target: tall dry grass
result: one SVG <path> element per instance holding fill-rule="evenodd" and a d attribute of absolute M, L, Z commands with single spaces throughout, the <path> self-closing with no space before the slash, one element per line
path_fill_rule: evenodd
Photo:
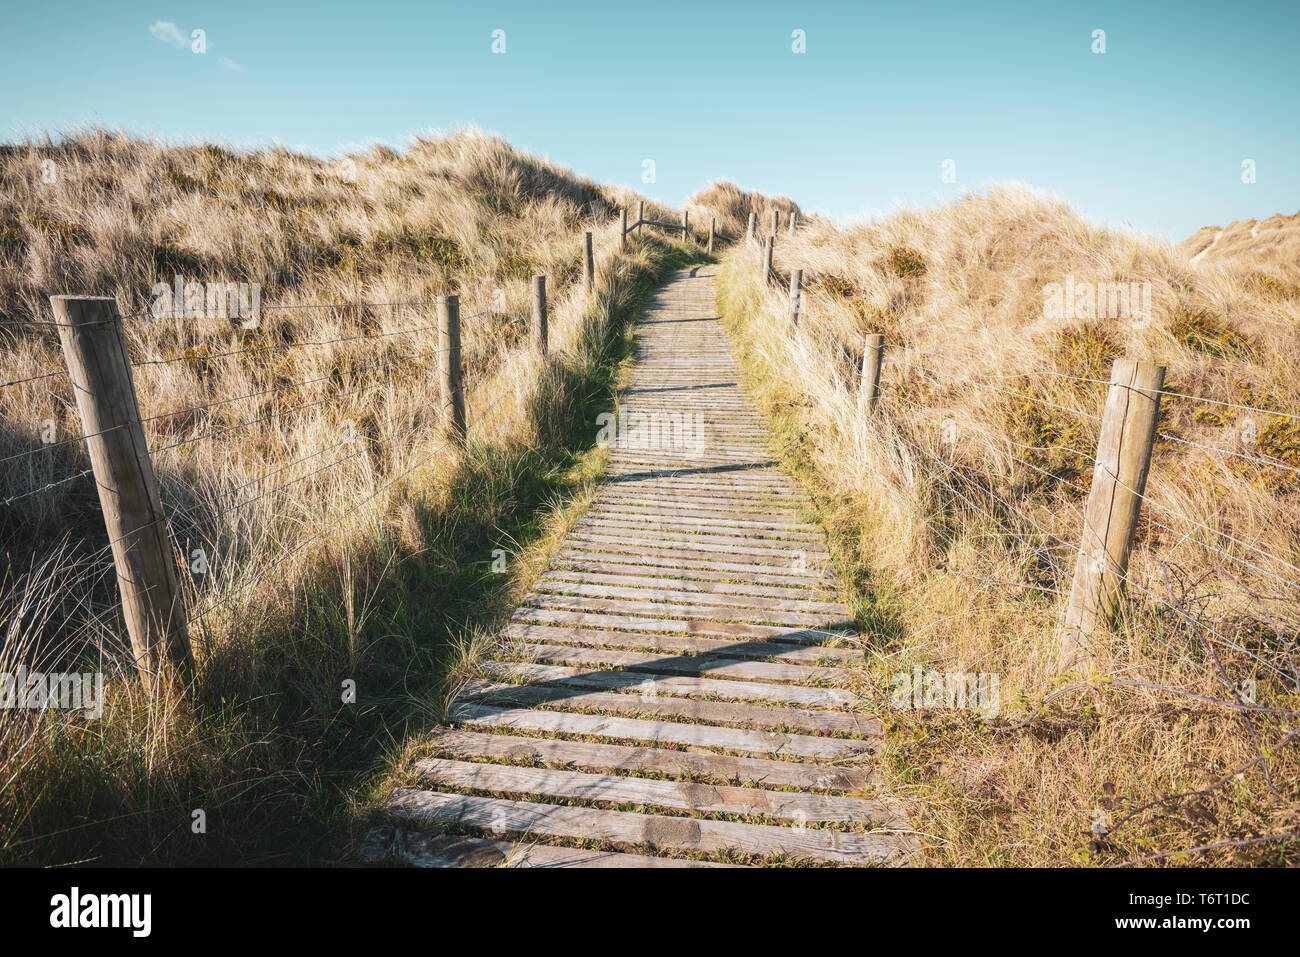
<path fill-rule="evenodd" d="M 1300 616 L 1300 408 L 1300 298 L 1273 265 L 1213 265 L 1151 238 L 1092 226 L 1059 200 L 1005 187 L 946 206 L 844 228 L 815 222 L 775 245 L 781 284 L 799 267 L 807 288 L 798 329 L 790 330 L 786 288 L 759 288 L 755 249 L 730 252 L 722 275 L 724 304 L 791 460 L 816 491 L 873 646 L 870 677 L 893 725 L 887 791 L 912 798 L 937 863 L 1110 863 L 1216 844 L 1212 850 L 1154 861 L 1295 863 L 1297 843 L 1274 838 L 1299 830 L 1296 742 Z M 1128 602 L 1114 631 L 1091 642 L 1096 661 L 1088 672 L 1059 676 L 1054 653 L 1078 542 L 1110 364 L 1118 356 L 1167 364 L 1167 390 L 1228 403 L 1217 405 L 1167 394 L 1129 576 Z M 891 679 L 917 665 L 942 672 L 1000 674 L 1003 715 L 991 723 L 962 712 L 889 709 Z M 1146 318 L 1047 318 L 1043 289 L 1072 275 L 1075 282 L 1150 282 L 1154 306 Z M 859 398 L 856 376 L 865 334 L 879 332 L 888 342 L 880 406 L 874 415 Z"/>
<path fill-rule="evenodd" d="M 727 181 L 717 181 L 687 200 L 685 205 L 698 229 L 707 230 L 711 218 L 716 220 L 716 232 L 736 240 L 746 236 L 750 212 L 755 213 L 759 234 L 770 227 L 772 213 L 777 212 L 783 229 L 788 228 L 791 213 L 803 215 L 798 205 L 786 196 L 772 196 L 754 191 L 746 191 Z"/>
<path fill-rule="evenodd" d="M 493 543 L 544 501 L 609 364 L 610 336 L 672 252 L 641 241 L 619 253 L 614 218 L 636 195 L 598 186 L 475 130 L 328 162 L 286 151 L 172 145 L 99 131 L 5 148 L 0 156 L 0 382 L 0 405 L 0 491 L 3 552 L 4 665 L 53 670 L 103 669 L 110 677 L 105 716 L 97 722 L 55 712 L 0 711 L 0 859 L 51 864 L 78 861 L 247 862 L 314 859 L 349 798 L 343 792 L 398 732 L 404 694 L 432 698 L 455 628 L 492 602 L 484 578 Z M 73 401 L 47 304 L 51 294 L 112 295 L 122 309 L 145 428 L 182 568 L 202 549 L 206 572 L 187 575 L 199 680 L 194 700 L 162 706 L 143 700 L 133 679 L 106 539 Z M 462 450 L 446 442 L 438 405 L 435 295 L 460 295 L 471 443 Z M 194 281 L 259 283 L 263 313 L 255 329 L 221 317 L 154 318 L 152 288 L 178 275 Z M 551 360 L 542 362 L 527 343 L 528 279 L 537 272 L 549 275 Z M 597 282 L 591 296 L 578 283 L 582 232 L 595 231 Z M 189 807 L 225 820 L 210 839 L 190 838 Z M 357 707 L 342 706 L 340 687 L 349 678 L 360 685 Z"/>

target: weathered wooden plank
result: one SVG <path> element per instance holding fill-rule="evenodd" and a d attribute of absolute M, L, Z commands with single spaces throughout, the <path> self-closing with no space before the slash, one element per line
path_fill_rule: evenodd
<path fill-rule="evenodd" d="M 730 680 L 724 678 L 663 675 L 655 676 L 642 672 L 615 670 L 594 670 L 558 665 L 490 660 L 480 665 L 485 673 L 512 681 L 566 681 L 572 685 L 603 690 L 630 690 L 638 693 L 706 697 L 733 700 L 758 701 L 800 705 L 826 709 L 852 707 L 861 703 L 858 696 L 844 689 Z"/>
<path fill-rule="evenodd" d="M 532 608 L 555 610 L 572 610 L 587 615 L 598 615 L 644 619 L 669 619 L 686 623 L 682 630 L 696 631 L 706 623 L 711 627 L 723 623 L 744 624 L 780 630 L 795 629 L 831 629 L 852 627 L 852 623 L 838 616 L 766 609 L 750 609 L 732 605 L 699 604 L 683 604 L 586 595 L 574 595 L 534 591 L 521 600 Z"/>
<path fill-rule="evenodd" d="M 656 747 L 637 747 L 601 742 L 578 741 L 442 728 L 431 733 L 428 744 L 440 753 L 466 757 L 603 771 L 667 774 L 677 778 L 705 780 L 769 788 L 794 787 L 824 791 L 852 792 L 873 784 L 877 776 L 873 768 L 859 764 L 832 764 L 778 760 Z"/>
<path fill-rule="evenodd" d="M 533 843 L 522 843 L 446 834 L 436 831 L 415 831 L 399 827 L 385 826 L 369 831 L 360 848 L 361 859 L 374 864 L 392 860 L 423 868 L 616 868 L 733 867 L 737 865 L 682 858 L 658 857 L 607 851 L 599 851 Z"/>
<path fill-rule="evenodd" d="M 507 637 L 531 642 L 590 647 L 641 649 L 649 651 L 694 654 L 721 654 L 732 658 L 772 659 L 815 665 L 832 665 L 862 661 L 862 651 L 850 648 L 832 648 L 825 645 L 704 638 L 693 636 L 667 635 L 651 632 L 636 632 L 558 627 L 516 621 L 506 626 L 502 633 Z"/>
<path fill-rule="evenodd" d="M 776 729 L 815 734 L 837 733 L 879 738 L 882 725 L 877 717 L 852 713 L 749 704 L 732 701 L 714 701 L 695 698 L 662 696 L 642 688 L 630 693 L 589 691 L 561 682 L 541 684 L 513 684 L 476 680 L 468 683 L 457 698 L 457 702 L 487 704 L 534 705 L 546 704 L 569 710 L 586 710 L 609 714 L 653 715 L 659 717 L 685 718 L 709 724 L 744 726 L 762 729 Z"/>
<path fill-rule="evenodd" d="M 841 602 L 824 602 L 801 597 L 794 598 L 782 597 L 778 598 L 745 594 L 730 594 L 716 590 L 706 590 L 698 588 L 677 588 L 668 580 L 661 579 L 648 586 L 617 585 L 581 582 L 558 579 L 548 575 L 534 584 L 535 590 L 550 593 L 607 598 L 646 600 L 697 605 L 705 601 L 711 606 L 733 607 L 751 610 L 769 610 L 829 615 L 833 621 L 844 622 L 848 617 L 848 608 Z"/>
<path fill-rule="evenodd" d="M 612 574 L 663 574 L 693 581 L 787 585 L 833 594 L 835 584 L 828 578 L 806 569 L 796 574 L 765 574 L 754 571 L 754 566 L 743 566 L 688 558 L 664 559 L 644 554 L 634 555 L 562 547 L 555 557 L 553 567 Z"/>
<path fill-rule="evenodd" d="M 785 732 L 773 732 L 570 712 L 535 710 L 456 702 L 448 709 L 448 720 L 454 723 L 626 740 L 723 749 L 732 752 L 834 761 L 870 755 L 876 744 L 868 739 L 829 738 Z"/>
<path fill-rule="evenodd" d="M 797 828 L 646 814 L 434 792 L 400 788 L 389 799 L 386 810 L 397 819 L 426 823 L 455 823 L 480 828 L 554 838 L 570 838 L 603 841 L 619 846 L 648 848 L 653 850 L 715 853 L 733 850 L 756 856 L 819 860 L 855 865 L 907 863 L 915 841 L 895 834 L 863 834 L 814 828 Z"/>
<path fill-rule="evenodd" d="M 796 792 L 788 792 L 647 778 L 432 758 L 417 759 L 414 767 L 428 785 L 505 794 L 532 794 L 547 798 L 598 803 L 644 805 L 703 814 L 762 815 L 778 821 L 801 823 L 827 822 L 905 826 L 908 820 L 897 805 L 882 801 Z"/>
<path fill-rule="evenodd" d="M 848 608 L 842 601 L 822 601 L 811 596 L 822 594 L 832 594 L 831 590 L 804 586 L 759 585 L 741 582 L 688 579 L 666 572 L 656 575 L 648 574 L 637 575 L 635 569 L 625 569 L 620 566 L 612 567 L 608 573 L 552 566 L 538 580 L 544 582 L 573 582 L 587 584 L 606 584 L 618 587 L 664 588 L 701 595 L 769 597 L 813 603 L 825 610 L 848 615 Z"/>
<path fill-rule="evenodd" d="M 833 627 L 823 628 L 804 625 L 778 626 L 743 622 L 696 619 L 661 619 L 632 614 L 607 614 L 530 606 L 520 606 L 512 616 L 512 620 L 582 628 L 602 628 L 616 630 L 720 636 L 729 636 L 746 639 L 805 644 L 851 638 L 851 632 Z"/>
<path fill-rule="evenodd" d="M 543 663 L 565 663 L 589 666 L 603 666 L 656 673 L 702 676 L 710 675 L 767 682 L 784 682 L 814 685 L 848 685 L 851 676 L 845 669 L 787 664 L 776 662 L 735 660 L 719 656 L 680 656 L 621 650 L 610 650 L 519 642 L 510 645 L 509 650 Z"/>

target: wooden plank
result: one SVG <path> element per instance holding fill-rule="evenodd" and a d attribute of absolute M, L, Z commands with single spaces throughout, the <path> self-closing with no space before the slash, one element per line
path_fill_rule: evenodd
<path fill-rule="evenodd" d="M 719 656 L 679 656 L 620 650 L 609 650 L 520 642 L 511 645 L 508 650 L 542 663 L 561 663 L 615 667 L 633 671 L 698 676 L 719 676 L 744 680 L 797 683 L 812 685 L 848 685 L 850 674 L 844 669 L 730 659 Z"/>
<path fill-rule="evenodd" d="M 573 548 L 561 548 L 554 558 L 553 570 L 589 571 L 600 574 L 658 574 L 692 582 L 716 582 L 726 584 L 757 584 L 784 585 L 809 589 L 819 593 L 833 593 L 833 582 L 824 576 L 818 577 L 807 571 L 797 574 L 765 574 L 753 572 L 751 566 L 729 567 L 733 564 L 691 559 L 660 559 L 647 555 L 634 555 L 589 551 Z"/>
<path fill-rule="evenodd" d="M 661 586 L 683 592 L 698 594 L 781 598 L 814 602 L 828 610 L 848 614 L 848 607 L 839 601 L 821 601 L 807 596 L 830 592 L 827 590 L 801 586 L 761 585 L 739 582 L 689 579 L 665 572 L 654 575 L 649 574 L 637 575 L 635 568 L 612 567 L 608 573 L 552 566 L 540 577 L 539 582 L 572 582 L 588 584 L 606 584 L 614 586 L 656 588 Z"/>
<path fill-rule="evenodd" d="M 853 625 L 839 616 L 763 609 L 748 609 L 732 605 L 688 604 L 634 600 L 625 598 L 559 594 L 548 592 L 531 592 L 521 600 L 531 608 L 558 611 L 570 610 L 582 614 L 587 621 L 593 616 L 631 617 L 640 620 L 664 620 L 673 622 L 673 630 L 695 632 L 733 624 L 742 624 L 762 628 L 772 628 L 779 632 L 788 630 L 849 628 Z M 659 630 L 647 625 L 647 630 Z"/>
<path fill-rule="evenodd" d="M 512 622 L 501 632 L 507 637 L 536 643 L 611 648 L 643 649 L 648 651 L 693 654 L 720 654 L 734 658 L 773 659 L 815 665 L 832 665 L 864 660 L 862 652 L 854 649 L 837 649 L 818 644 L 748 641 L 741 641 L 639 632 L 568 628 Z"/>
<path fill-rule="evenodd" d="M 868 739 L 831 738 L 783 732 L 773 732 L 570 712 L 535 710 L 456 702 L 449 708 L 448 719 L 453 723 L 625 740 L 721 749 L 741 753 L 834 761 L 870 755 L 876 744 Z"/>
<path fill-rule="evenodd" d="M 665 851 L 717 853 L 734 850 L 754 856 L 818 860 L 856 865 L 906 863 L 914 848 L 914 840 L 893 834 L 862 834 L 814 828 L 799 828 L 653 815 L 398 788 L 385 806 L 390 814 L 399 819 L 423 823 L 456 823 L 473 827 L 535 836 L 603 841 L 614 845 Z"/>
<path fill-rule="evenodd" d="M 560 606 L 555 608 L 520 606 L 512 616 L 512 621 L 533 622 L 579 628 L 601 628 L 616 630 L 715 636 L 730 636 L 738 638 L 807 644 L 850 638 L 852 633 L 846 630 L 802 625 L 781 626 L 742 622 L 695 619 L 660 619 L 634 614 L 611 614 L 566 610 L 564 602 L 551 602 Z"/>
<path fill-rule="evenodd" d="M 570 532 L 567 541 L 577 544 L 597 544 L 614 545 L 621 548 L 669 550 L 699 555 L 727 556 L 735 560 L 745 560 L 752 564 L 781 565 L 793 564 L 802 555 L 810 555 L 810 549 L 793 547 L 767 547 L 744 541 L 733 543 L 691 539 L 680 537 L 658 537 L 643 535 L 621 535 L 615 536 L 579 527 Z"/>
<path fill-rule="evenodd" d="M 369 831 L 359 852 L 363 861 L 377 864 L 392 860 L 423 868 L 610 868 L 644 867 L 655 868 L 700 867 L 716 868 L 737 866 L 716 862 L 591 850 L 533 843 L 522 843 L 446 834 L 436 831 L 415 831 L 399 827 L 385 826 Z"/>
<path fill-rule="evenodd" d="M 697 588 L 678 588 L 672 584 L 672 580 L 658 579 L 653 584 L 640 586 L 579 582 L 555 578 L 547 575 L 535 583 L 534 588 L 537 592 L 606 598 L 641 600 L 698 605 L 705 601 L 709 606 L 732 607 L 749 610 L 770 610 L 831 616 L 829 620 L 843 622 L 849 617 L 847 607 L 841 602 L 826 602 L 800 597 L 771 597 L 748 594 L 730 594 L 716 590 L 705 590 Z"/>
<path fill-rule="evenodd" d="M 654 773 L 692 779 L 768 788 L 797 787 L 808 790 L 852 792 L 873 784 L 878 774 L 866 765 L 790 761 L 653 747 L 637 747 L 601 742 L 574 741 L 542 737 L 522 737 L 498 733 L 442 728 L 431 733 L 427 743 L 439 753 L 475 758 L 600 771 Z"/>
<path fill-rule="evenodd" d="M 647 694 L 712 697 L 733 700 L 759 701 L 808 706 L 824 709 L 852 707 L 861 703 L 858 696 L 844 689 L 772 684 L 753 681 L 735 681 L 722 678 L 679 676 L 654 676 L 641 672 L 614 670 L 595 670 L 537 663 L 489 660 L 480 665 L 485 673 L 513 682 L 530 681 L 565 681 L 575 686 L 607 690 L 625 689 Z"/>
<path fill-rule="evenodd" d="M 852 713 L 814 710 L 692 698 L 663 696 L 641 689 L 626 693 L 590 691 L 562 682 L 539 684 L 515 684 L 472 680 L 462 690 L 456 701 L 465 703 L 522 705 L 535 706 L 545 704 L 568 710 L 582 710 L 611 714 L 628 714 L 680 718 L 721 726 L 743 726 L 762 729 L 778 729 L 815 734 L 849 734 L 861 737 L 880 737 L 881 725 L 879 718 Z"/>
<path fill-rule="evenodd" d="M 702 814 L 760 815 L 783 822 L 808 823 L 832 822 L 865 825 L 907 826 L 907 818 L 896 804 L 866 799 L 694 783 L 647 778 L 433 758 L 417 759 L 415 768 L 425 783 L 431 786 L 488 792 L 498 795 L 529 794 L 552 799 L 611 804 L 643 805 Z"/>

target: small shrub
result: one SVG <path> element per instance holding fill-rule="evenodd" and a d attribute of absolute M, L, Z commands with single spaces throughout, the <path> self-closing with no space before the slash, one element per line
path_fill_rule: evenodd
<path fill-rule="evenodd" d="M 927 266 L 922 254 L 916 250 L 905 246 L 892 248 L 888 257 L 887 262 L 892 272 L 903 278 L 918 278 L 926 274 Z"/>
<path fill-rule="evenodd" d="M 1170 331 L 1178 342 L 1188 348 L 1217 357 L 1243 357 L 1251 351 L 1251 344 L 1247 337 L 1225 321 L 1217 318 L 1202 310 L 1179 307 L 1173 314 Z"/>

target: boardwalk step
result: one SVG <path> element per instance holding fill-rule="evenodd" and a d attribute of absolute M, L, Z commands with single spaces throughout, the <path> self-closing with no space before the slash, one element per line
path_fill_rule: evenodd
<path fill-rule="evenodd" d="M 799 792 L 777 791 L 615 775 L 432 758 L 416 760 L 415 768 L 429 786 L 507 794 L 529 793 L 548 798 L 610 804 L 644 805 L 703 814 L 759 815 L 786 823 L 835 822 L 869 825 L 907 826 L 907 818 L 897 807 L 886 802 Z"/>
<path fill-rule="evenodd" d="M 799 705 L 825 709 L 852 707 L 859 703 L 858 696 L 847 690 L 830 688 L 731 680 L 721 678 L 662 675 L 657 676 L 642 672 L 615 670 L 594 670 L 536 663 L 489 660 L 483 663 L 482 668 L 491 675 L 516 682 L 531 681 L 565 681 L 571 685 L 599 690 L 634 690 L 638 692 Z"/>
<path fill-rule="evenodd" d="M 638 747 L 600 742 L 577 741 L 539 737 L 525 737 L 480 731 L 440 728 L 430 735 L 429 744 L 439 752 L 461 757 L 539 764 L 591 771 L 614 771 L 665 774 L 676 778 L 695 779 L 764 788 L 796 787 L 824 791 L 855 791 L 873 784 L 877 776 L 871 766 L 790 761 L 653 747 Z"/>
<path fill-rule="evenodd" d="M 702 618 L 658 618 L 631 611 L 621 614 L 596 611 L 589 612 L 567 607 L 567 602 L 548 607 L 522 606 L 512 615 L 512 621 L 527 621 L 575 627 L 601 628 L 733 637 L 802 643 L 830 640 L 849 640 L 851 633 L 838 627 L 838 623 L 828 622 L 826 626 L 799 624 L 785 626 L 709 620 Z"/>
<path fill-rule="evenodd" d="M 738 599 L 749 597 L 770 598 L 802 601 L 847 616 L 849 611 L 843 602 L 825 601 L 815 597 L 821 590 L 810 587 L 757 585 L 735 582 L 683 579 L 666 573 L 637 575 L 634 569 L 627 569 L 624 574 L 616 574 L 614 567 L 607 573 L 553 567 L 543 574 L 540 583 L 554 583 L 601 584 L 621 588 L 661 588 L 698 595 L 721 596 Z"/>
<path fill-rule="evenodd" d="M 506 637 L 541 643 L 591 647 L 643 649 L 656 652 L 679 652 L 691 654 L 718 654 L 735 658 L 775 659 L 813 665 L 843 663 L 862 659 L 862 653 L 856 649 L 828 647 L 823 645 L 697 637 L 641 632 L 555 627 L 516 621 L 507 626 L 503 633 Z"/>
<path fill-rule="evenodd" d="M 669 581 L 648 588 L 577 583 L 547 578 L 535 584 L 534 593 L 541 592 L 632 602 L 651 602 L 689 606 L 696 612 L 716 609 L 723 618 L 732 608 L 751 612 L 774 611 L 807 615 L 815 622 L 821 621 L 845 623 L 848 618 L 847 609 L 842 603 L 821 602 L 803 598 L 775 598 L 756 596 L 732 595 L 675 589 Z"/>
<path fill-rule="evenodd" d="M 748 661 L 717 656 L 689 656 L 656 654 L 647 652 L 612 650 L 519 642 L 508 649 L 527 659 L 544 663 L 610 667 L 642 672 L 699 676 L 713 676 L 764 682 L 784 682 L 811 685 L 831 685 L 847 683 L 850 676 L 845 669 L 826 667 L 814 667 L 763 661 Z"/>
<path fill-rule="evenodd" d="M 831 733 L 867 737 L 879 737 L 882 727 L 878 718 L 852 713 L 754 705 L 730 701 L 713 701 L 691 698 L 661 696 L 643 688 L 629 693 L 590 691 L 563 681 L 540 684 L 515 684 L 472 680 L 462 691 L 459 701 L 473 703 L 547 704 L 565 709 L 595 711 L 606 713 L 654 715 L 662 717 L 689 718 L 711 724 L 787 730 L 817 734 Z"/>
<path fill-rule="evenodd" d="M 417 867 L 434 868 L 533 868 L 728 867 L 733 865 L 682 858 L 657 857 L 607 851 L 597 851 L 543 844 L 530 844 L 453 835 L 432 831 L 414 831 L 399 827 L 386 826 L 370 830 L 360 850 L 362 859 L 374 863 L 395 859 Z"/>
<path fill-rule="evenodd" d="M 780 731 L 764 731 L 580 713 L 491 706 L 457 701 L 449 710 L 448 719 L 451 723 L 640 742 L 710 748 L 751 754 L 836 761 L 871 755 L 875 745 L 873 740 L 823 737 Z"/>
<path fill-rule="evenodd" d="M 735 852 L 763 857 L 781 857 L 853 864 L 905 864 L 913 844 L 908 838 L 894 834 L 862 834 L 812 828 L 763 825 L 617 811 L 398 788 L 389 799 L 387 809 L 395 818 L 416 823 L 441 824 L 453 823 L 514 834 L 607 842 L 616 846 L 666 851 L 716 853 Z"/>

